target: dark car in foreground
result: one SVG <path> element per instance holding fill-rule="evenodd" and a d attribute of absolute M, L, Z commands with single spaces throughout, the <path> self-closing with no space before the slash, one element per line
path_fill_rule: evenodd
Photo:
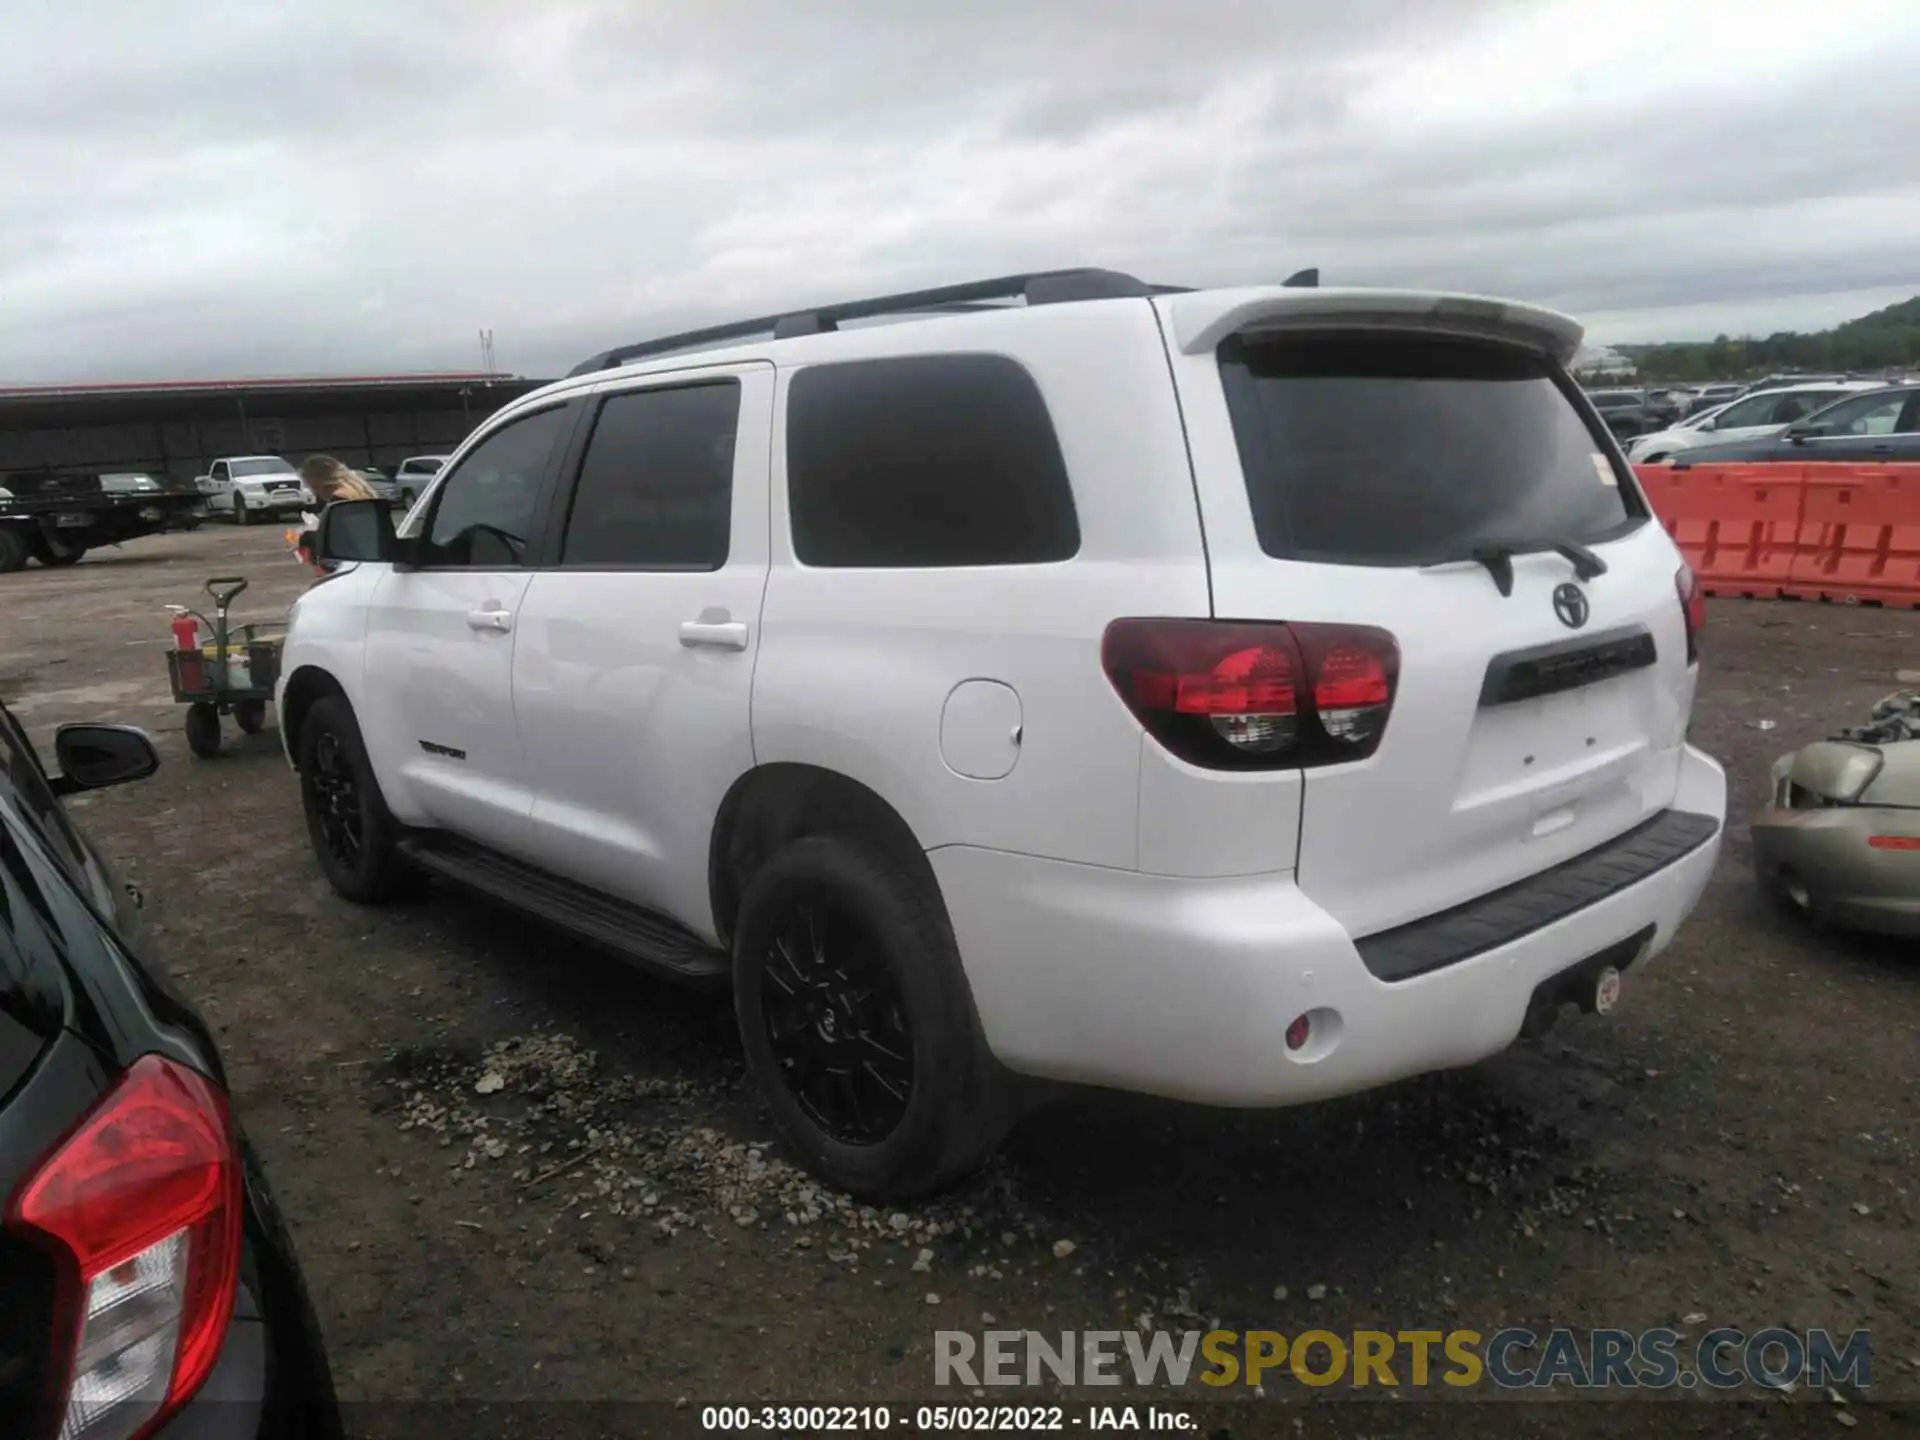
<path fill-rule="evenodd" d="M 334 1440 L 341 1434 L 328 1365 L 292 1245 L 257 1162 L 233 1114 L 220 1059 L 206 1024 L 154 963 L 141 930 L 138 893 L 120 885 L 65 813 L 60 796 L 145 777 L 159 762 L 145 734 L 122 726 L 65 726 L 55 736 L 58 771 L 50 776 L 15 720 L 0 704 L 0 1435 L 19 1440 Z"/>
<path fill-rule="evenodd" d="M 1830 403 L 1775 435 L 1681 450 L 1673 459 L 1677 467 L 1714 463 L 1827 462 L 1879 464 L 1920 462 L 1920 386 L 1907 385 L 1864 391 Z"/>

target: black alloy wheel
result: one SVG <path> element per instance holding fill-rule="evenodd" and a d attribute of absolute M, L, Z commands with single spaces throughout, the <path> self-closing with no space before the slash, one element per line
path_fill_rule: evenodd
<path fill-rule="evenodd" d="M 834 1141 L 857 1146 L 877 1144 L 898 1128 L 908 1109 L 914 1081 L 913 1041 L 899 985 L 877 944 L 852 915 L 823 895 L 812 895 L 794 905 L 782 930 L 772 940 L 761 968 L 761 1001 L 769 1044 L 787 1088 L 807 1117 Z"/>
<path fill-rule="evenodd" d="M 386 806 L 352 710 L 343 696 L 328 696 L 314 702 L 303 719 L 296 720 L 295 742 L 303 805 L 310 841 L 328 882 L 338 894 L 358 904 L 378 904 L 414 889 L 421 878 L 397 848 L 403 832 Z"/>
<path fill-rule="evenodd" d="M 366 808 L 356 773 L 340 733 L 328 729 L 317 736 L 307 777 L 310 810 L 327 857 L 349 872 L 358 871 L 363 862 L 366 843 Z"/>

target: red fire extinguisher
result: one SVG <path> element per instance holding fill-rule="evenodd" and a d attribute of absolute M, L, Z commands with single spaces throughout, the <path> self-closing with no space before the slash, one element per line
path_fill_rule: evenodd
<path fill-rule="evenodd" d="M 198 635 L 198 623 L 192 615 L 177 612 L 170 623 L 176 650 L 179 654 L 178 666 L 182 690 L 192 692 L 202 688 L 202 660 Z"/>

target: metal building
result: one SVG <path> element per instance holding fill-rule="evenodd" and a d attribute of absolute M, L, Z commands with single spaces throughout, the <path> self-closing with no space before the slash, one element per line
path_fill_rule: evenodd
<path fill-rule="evenodd" d="M 308 454 L 329 453 L 349 464 L 391 467 L 408 455 L 446 453 L 497 408 L 545 383 L 504 374 L 434 373 L 385 376 L 312 377 L 0 387 L 0 473 L 49 469 L 74 472 L 144 472 L 186 488 L 221 455 L 279 454 L 296 464 Z"/>

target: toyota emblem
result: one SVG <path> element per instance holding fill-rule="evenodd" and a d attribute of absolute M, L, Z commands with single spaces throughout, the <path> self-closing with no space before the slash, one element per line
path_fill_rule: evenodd
<path fill-rule="evenodd" d="M 1559 619 L 1569 628 L 1576 629 L 1583 627 L 1589 618 L 1590 610 L 1588 599 L 1577 585 L 1570 583 L 1563 583 L 1554 590 L 1552 600 L 1554 610 Z"/>

